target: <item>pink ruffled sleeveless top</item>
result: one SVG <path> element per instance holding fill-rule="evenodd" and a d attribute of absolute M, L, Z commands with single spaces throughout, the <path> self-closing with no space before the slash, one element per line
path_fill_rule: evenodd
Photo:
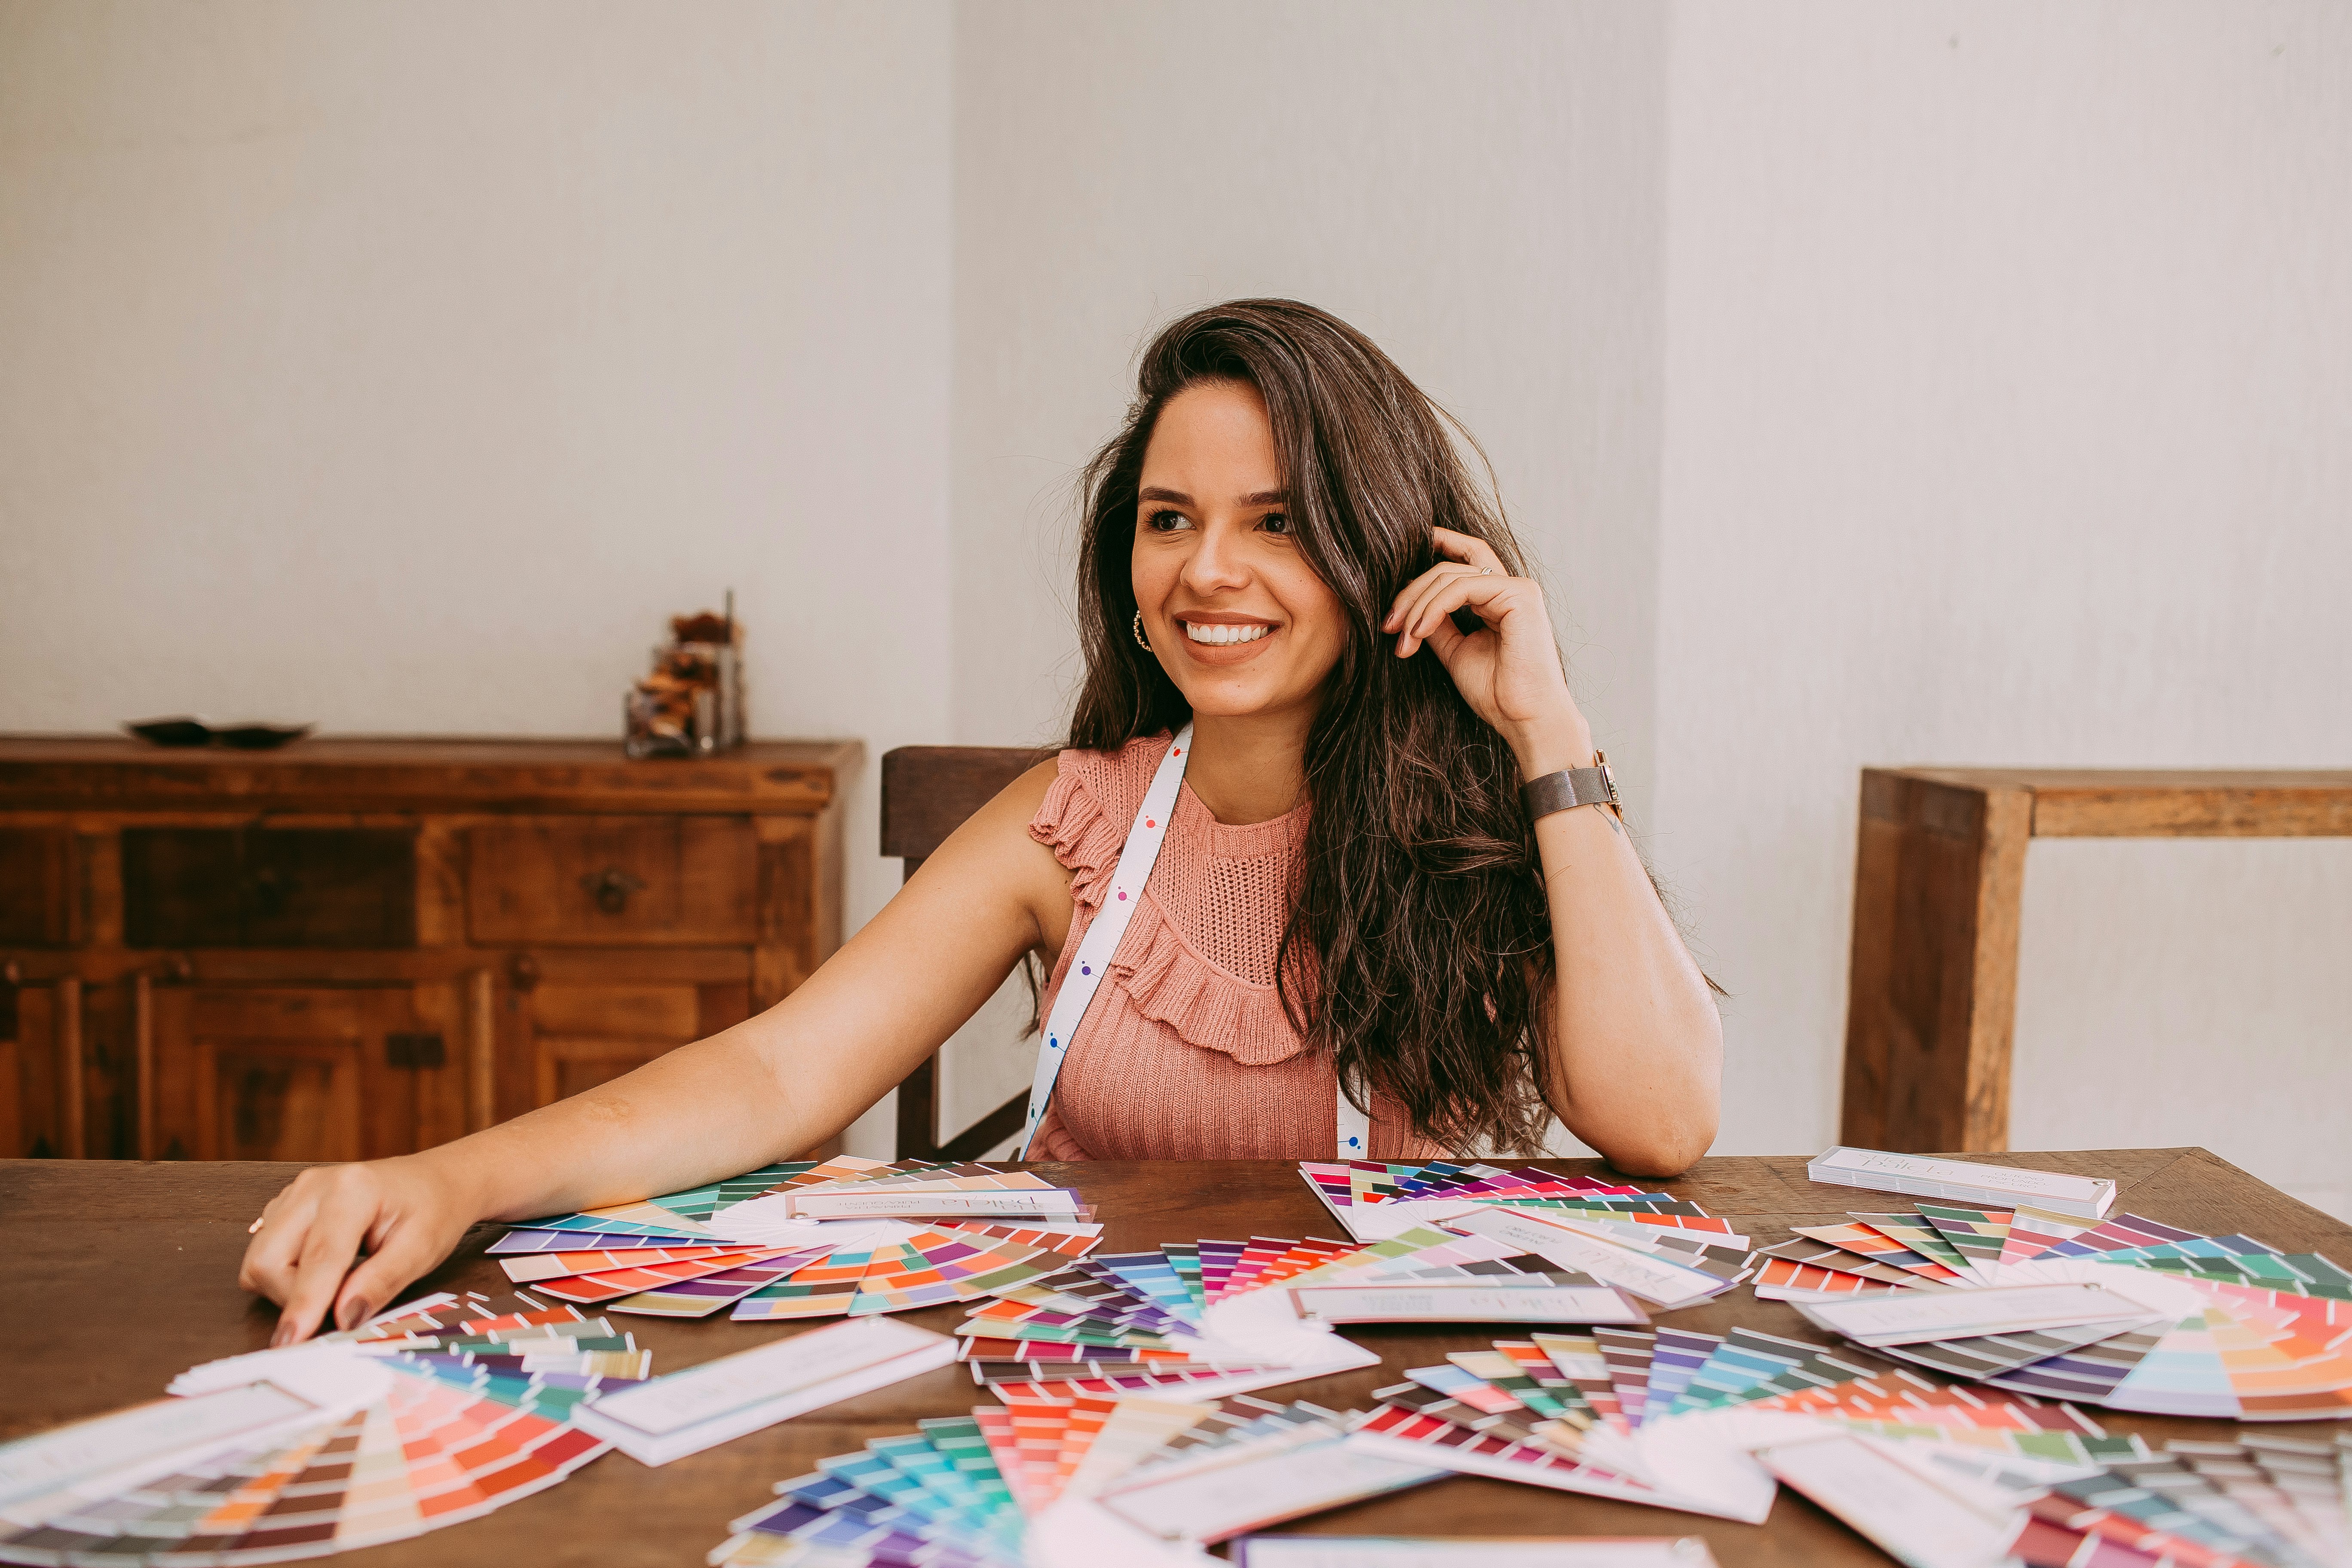
<path fill-rule="evenodd" d="M 1187 785 L 1181 790 L 1158 860 L 1086 1019 L 1070 1046 L 1031 1157 L 1061 1160 L 1334 1159 L 1336 1148 L 1335 1076 L 1328 1057 L 1309 1052 L 1286 1016 L 1274 984 L 1276 952 L 1289 913 L 1308 808 L 1241 827 L 1219 823 Z M 1130 742 L 1116 753 L 1068 751 L 1029 832 L 1073 872 L 1074 919 L 1044 1000 L 1049 1012 L 1105 892 L 1144 793 L 1171 739 L 1164 734 Z M 1375 1099 L 1369 1153 L 1375 1159 L 1439 1159 L 1448 1151 L 1411 1135 L 1399 1110 Z"/>

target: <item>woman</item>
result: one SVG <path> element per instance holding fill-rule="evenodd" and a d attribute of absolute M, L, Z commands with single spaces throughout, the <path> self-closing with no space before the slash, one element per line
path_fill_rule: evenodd
<path fill-rule="evenodd" d="M 476 1220 L 524 1218 L 680 1189 L 789 1156 L 835 1136 L 950 1036 L 1029 953 L 1054 962 L 1027 1144 L 1032 1158 L 1431 1157 L 1472 1144 L 1527 1148 L 1551 1115 L 1628 1173 L 1674 1173 L 1705 1152 L 1717 1128 L 1721 1035 L 1712 1001 L 1609 803 L 1588 727 L 1570 694 L 1544 604 L 1503 521 L 1467 478 L 1435 408 L 1367 338 L 1295 301 L 1252 300 L 1201 311 L 1169 327 L 1145 353 L 1128 424 L 1089 467 L 1079 589 L 1087 670 L 1067 752 L 1024 775 L 951 837 L 882 912 L 792 995 L 761 1016 L 559 1104 L 415 1156 L 307 1171 L 268 1205 L 243 1265 L 242 1283 L 283 1303 L 278 1343 L 363 1318 L 437 1262 Z"/>

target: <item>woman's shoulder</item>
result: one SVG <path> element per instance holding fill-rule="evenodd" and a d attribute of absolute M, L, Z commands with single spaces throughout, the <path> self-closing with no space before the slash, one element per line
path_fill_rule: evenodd
<path fill-rule="evenodd" d="M 1151 778 L 1171 741 L 1167 732 L 1134 739 L 1112 750 L 1065 749 L 1055 758 L 1053 774 L 1029 823 L 1031 837 L 1052 849 L 1057 861 L 1074 874 L 1073 893 L 1083 902 L 1089 902 L 1094 882 L 1108 874 L 1115 864 Z"/>

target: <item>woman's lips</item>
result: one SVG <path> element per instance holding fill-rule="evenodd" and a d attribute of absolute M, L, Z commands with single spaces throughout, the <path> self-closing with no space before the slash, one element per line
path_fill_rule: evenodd
<path fill-rule="evenodd" d="M 1273 626 L 1262 624 L 1216 624 L 1185 621 L 1181 623 L 1189 640 L 1196 644 L 1213 646 L 1234 645 L 1256 640 L 1272 633 Z"/>
<path fill-rule="evenodd" d="M 1270 646 L 1278 628 L 1263 623 L 1238 624 L 1180 621 L 1179 625 L 1184 634 L 1181 646 L 1189 658 L 1196 663 L 1211 666 L 1230 666 L 1252 660 Z"/>

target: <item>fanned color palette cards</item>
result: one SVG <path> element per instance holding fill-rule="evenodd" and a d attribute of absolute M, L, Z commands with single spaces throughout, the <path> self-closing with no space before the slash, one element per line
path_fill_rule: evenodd
<path fill-rule="evenodd" d="M 920 1421 L 917 1435 L 873 1440 L 861 1452 L 821 1461 L 816 1473 L 779 1483 L 777 1501 L 731 1521 L 731 1535 L 708 1556 L 714 1568 L 764 1568 L 768 1565 L 956 1564 L 970 1568 L 1100 1568 L 1107 1564 L 1211 1564 L 1203 1547 L 1254 1530 L 1443 1478 L 1443 1468 L 1365 1452 L 1348 1438 L 1360 1414 L 1242 1396 L 1213 1403 L 1080 1398 L 1061 1405 L 975 1409 L 970 1417 Z"/>
<path fill-rule="evenodd" d="M 957 1331 L 974 1378 L 1010 1404 L 1139 1394 L 1197 1401 L 1378 1363 L 1379 1357 L 1334 1331 L 1341 1324 L 1407 1322 L 1643 1325 L 1650 1318 L 1634 1292 L 1528 1248 L 1515 1233 L 1528 1221 L 1501 1214 L 1496 1237 L 1421 1226 L 1365 1246 L 1318 1238 L 1208 1239 L 1150 1252 L 1099 1255 L 1076 1261 L 1063 1274 L 1004 1290 L 973 1310 Z M 1541 1226 L 1538 1242 L 1580 1248 L 1585 1238 Z M 1627 1253 L 1628 1260 L 1652 1265 L 1645 1254 Z M 1728 1285 L 1708 1274 L 1710 1290 Z"/>
<path fill-rule="evenodd" d="M 561 1481 L 608 1446 L 577 1424 L 581 1409 L 611 1388 L 636 1386 L 650 1368 L 629 1335 L 573 1308 L 443 1295 L 408 1304 L 355 1331 L 200 1365 L 173 1381 L 169 1397 L 0 1447 L 0 1562 L 36 1564 L 232 1564 L 281 1562 L 404 1539 L 485 1513 Z"/>
<path fill-rule="evenodd" d="M 1911 1213 L 1854 1213 L 1841 1226 L 1799 1227 L 1797 1241 L 1767 1250 L 1755 1292 L 1789 1300 L 1817 1325 L 1889 1355 L 1945 1373 L 2030 1394 L 2131 1411 L 2252 1421 L 2338 1419 L 2352 1415 L 2352 1274 L 2322 1254 L 2287 1254 L 2244 1235 L 2203 1236 L 2127 1213 L 2095 1222 L 2026 1206 L 2010 1210 L 1924 1201 Z"/>
<path fill-rule="evenodd" d="M 1532 1335 L 1410 1371 L 1408 1382 L 1375 1391 L 1379 1403 L 1348 1441 L 1381 1457 L 1749 1523 L 1765 1521 L 1780 1482 L 1803 1491 L 1909 1563 L 1997 1565 L 2027 1522 L 2027 1509 L 2054 1486 L 2075 1484 L 2150 1457 L 2137 1437 L 2110 1436 L 2077 1410 L 2023 1395 L 1948 1386 L 1869 1355 L 1739 1328 L 1722 1336 L 1665 1329 Z"/>
<path fill-rule="evenodd" d="M 1097 1246 L 1101 1229 L 1076 1194 L 1032 1174 L 937 1162 L 887 1163 L 843 1157 L 773 1165 L 710 1186 L 518 1226 L 491 1246 L 509 1279 L 541 1295 L 612 1313 L 699 1318 L 726 1310 L 738 1320 L 772 1321 L 891 1312 L 982 1298 L 995 1289 L 1054 1273 Z"/>
<path fill-rule="evenodd" d="M 1707 1300 L 1748 1279 L 1755 1268 L 1749 1239 L 1696 1205 L 1664 1193 L 1558 1175 L 1533 1166 L 1513 1171 L 1442 1162 L 1417 1164 L 1367 1162 L 1301 1164 L 1308 1186 L 1354 1237 L 1371 1240 L 1432 1226 L 1505 1243 L 1554 1268 L 1578 1273 L 1661 1309 L 1673 1310 Z M 1603 1321 L 1563 1310 L 1554 1322 Z"/>

